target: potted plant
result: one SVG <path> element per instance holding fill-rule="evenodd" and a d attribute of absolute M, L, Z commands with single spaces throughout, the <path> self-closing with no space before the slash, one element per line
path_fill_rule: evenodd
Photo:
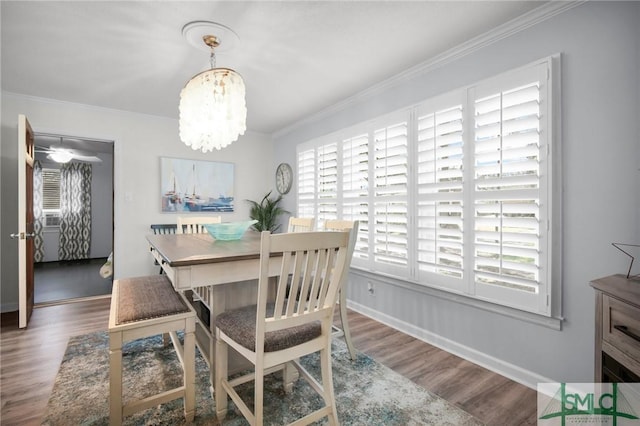
<path fill-rule="evenodd" d="M 263 198 L 260 203 L 252 200 L 246 200 L 251 205 L 250 214 L 250 218 L 259 221 L 251 227 L 256 231 L 261 232 L 267 230 L 273 233 L 280 228 L 280 224 L 277 223 L 277 219 L 281 214 L 289 212 L 280 207 L 279 204 L 284 196 L 280 195 L 276 199 L 269 198 L 272 191 L 269 191 Z"/>

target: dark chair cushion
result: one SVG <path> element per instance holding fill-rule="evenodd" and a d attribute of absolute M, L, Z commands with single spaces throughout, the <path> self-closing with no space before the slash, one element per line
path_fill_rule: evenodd
<path fill-rule="evenodd" d="M 256 318 L 257 306 L 254 305 L 228 311 L 221 314 L 216 317 L 216 326 L 223 332 L 239 344 L 252 351 L 255 351 L 255 340 Z M 265 338 L 265 352 L 272 352 L 281 350 L 296 346 L 311 340 L 321 335 L 321 325 L 319 321 L 315 321 L 310 323 L 290 328 L 266 333 Z M 267 315 L 270 316 L 273 314 L 274 305 L 272 303 L 267 305 Z"/>

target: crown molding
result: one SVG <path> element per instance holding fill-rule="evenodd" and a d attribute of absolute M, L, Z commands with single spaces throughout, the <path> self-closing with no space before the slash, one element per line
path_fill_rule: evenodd
<path fill-rule="evenodd" d="M 499 41 L 527 29 L 588 1 L 589 0 L 563 1 L 557 1 L 553 0 L 481 35 L 471 39 L 432 58 L 380 82 L 337 103 L 321 110 L 277 131 L 272 134 L 274 139 L 285 135 L 303 126 L 317 122 L 326 117 L 344 110 L 351 105 L 371 98 L 393 87 L 445 65 Z"/>

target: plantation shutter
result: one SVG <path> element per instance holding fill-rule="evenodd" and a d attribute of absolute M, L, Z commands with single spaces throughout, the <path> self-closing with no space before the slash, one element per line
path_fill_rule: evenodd
<path fill-rule="evenodd" d="M 342 216 L 343 220 L 359 221 L 359 231 L 352 261 L 354 265 L 367 265 L 363 262 L 369 259 L 369 145 L 369 135 L 366 133 L 342 140 Z"/>
<path fill-rule="evenodd" d="M 454 288 L 462 290 L 463 265 L 463 109 L 461 104 L 437 110 L 423 106 L 419 109 L 416 122 L 417 128 L 417 204 L 418 216 L 417 221 L 418 277 L 423 281 Z"/>
<path fill-rule="evenodd" d="M 43 191 L 43 210 L 60 210 L 60 169 L 42 169 Z"/>
<path fill-rule="evenodd" d="M 474 268 L 475 290 L 477 296 L 521 309 L 548 312 L 545 294 L 547 289 L 541 283 L 545 273 L 547 214 L 540 201 L 546 199 L 545 169 L 547 164 L 546 155 L 547 116 L 544 112 L 546 107 L 546 67 L 539 66 L 513 75 L 509 81 L 498 87 L 490 82 L 485 85 L 474 88 L 474 228 Z M 535 303 L 542 297 L 542 303 Z"/>
<path fill-rule="evenodd" d="M 318 204 L 316 220 L 316 228 L 323 229 L 325 220 L 337 219 L 338 171 L 337 143 L 330 143 L 322 145 L 317 148 L 317 156 L 318 162 L 317 166 L 318 172 Z"/>
<path fill-rule="evenodd" d="M 408 263 L 408 205 L 407 201 L 408 185 L 408 123 L 406 119 L 378 129 L 374 131 L 374 210 L 373 214 L 374 226 L 373 235 L 374 239 L 373 248 L 375 262 L 380 264 L 381 270 L 391 271 L 400 267 L 406 270 Z"/>
<path fill-rule="evenodd" d="M 315 148 L 306 148 L 298 151 L 297 169 L 297 210 L 296 214 L 301 217 L 315 217 L 316 184 L 315 181 L 316 170 L 315 157 Z"/>
<path fill-rule="evenodd" d="M 560 284 L 560 262 L 552 262 L 552 251 L 560 246 L 556 216 L 552 214 L 552 203 L 561 201 L 551 191 L 561 183 L 553 182 L 552 92 L 553 58 L 549 57 L 534 63 L 424 101 L 420 104 L 338 132 L 298 146 L 298 215 L 315 217 L 319 227 L 328 219 L 358 220 L 360 224 L 352 265 L 417 285 L 429 286 L 470 298 L 546 316 L 552 316 L 552 287 Z"/>

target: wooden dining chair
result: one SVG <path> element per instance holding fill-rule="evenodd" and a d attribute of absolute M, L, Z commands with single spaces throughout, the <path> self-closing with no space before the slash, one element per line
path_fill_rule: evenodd
<path fill-rule="evenodd" d="M 350 262 L 348 249 L 350 232 L 316 232 L 271 234 L 265 230 L 261 235 L 260 264 L 257 304 L 225 312 L 216 317 L 215 398 L 217 416 L 220 422 L 226 417 L 229 396 L 251 425 L 263 425 L 263 399 L 264 375 L 273 373 L 286 363 L 291 363 L 323 399 L 325 406 L 298 420 L 297 424 L 309 424 L 327 416 L 330 424 L 338 424 L 331 369 L 331 334 L 333 315 L 338 295 Z M 253 364 L 255 368 L 253 372 L 233 379 L 228 378 L 228 355 L 230 347 Z M 299 363 L 298 358 L 316 352 L 320 352 L 321 384 Z M 242 400 L 234 388 L 255 379 L 253 411 Z M 277 259 L 281 273 L 275 280 L 275 297 L 269 281 L 270 259 Z M 299 291 L 305 303 L 298 303 L 295 298 L 287 298 L 287 287 L 289 274 L 293 277 L 292 284 L 294 291 Z M 269 304 L 269 295 L 276 298 Z"/>
<path fill-rule="evenodd" d="M 221 216 L 201 216 L 197 217 L 189 216 L 177 216 L 177 234 L 207 233 L 206 228 L 202 225 L 206 224 L 221 223 L 222 221 Z"/>
<path fill-rule="evenodd" d="M 290 217 L 288 224 L 288 232 L 309 232 L 314 230 L 315 218 L 306 218 Z"/>
<path fill-rule="evenodd" d="M 347 314 L 347 295 L 348 271 L 344 276 L 344 282 L 340 288 L 340 294 L 338 300 L 340 317 L 342 328 L 333 327 L 333 336 L 338 337 L 343 336 L 352 360 L 356 360 L 356 352 L 351 338 Z M 324 224 L 324 231 L 351 231 L 348 250 L 349 250 L 348 258 L 352 259 L 359 229 L 359 221 L 331 220 L 327 220 Z"/>
<path fill-rule="evenodd" d="M 150 227 L 154 234 L 154 235 L 165 234 L 175 234 L 177 229 L 177 225 L 175 224 L 151 224 Z"/>

